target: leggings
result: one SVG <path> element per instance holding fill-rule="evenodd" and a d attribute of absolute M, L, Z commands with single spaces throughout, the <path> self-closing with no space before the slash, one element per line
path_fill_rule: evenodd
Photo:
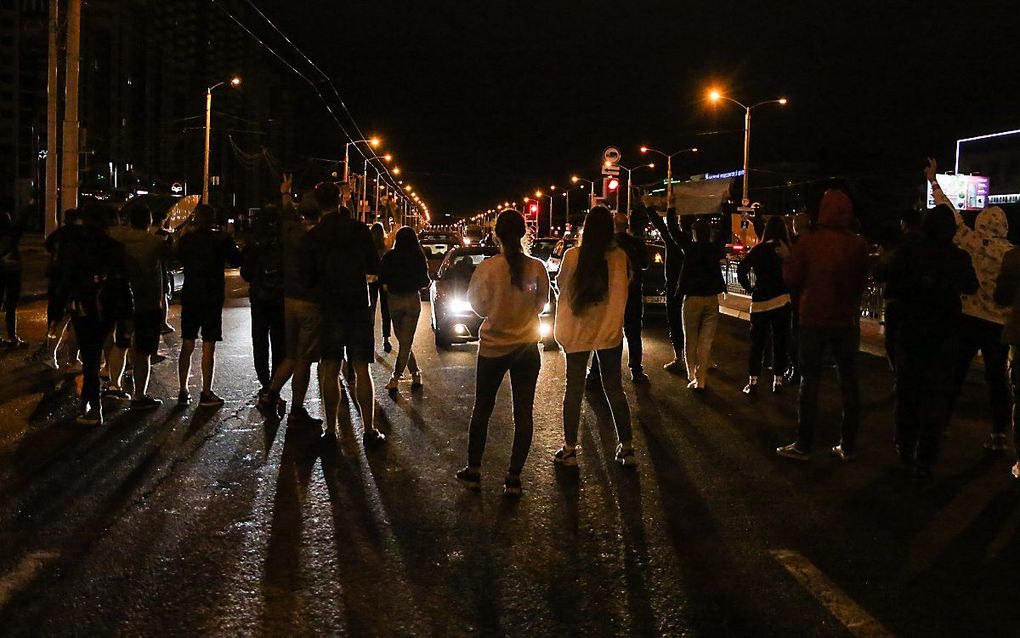
<path fill-rule="evenodd" d="M 619 442 L 628 445 L 632 439 L 630 410 L 622 386 L 622 341 L 618 346 L 593 352 L 599 364 L 602 387 L 610 406 Z M 573 446 L 577 444 L 580 416 L 588 362 L 592 352 L 584 351 L 566 354 L 566 387 L 563 402 L 563 414 L 564 436 L 567 445 Z"/>
<path fill-rule="evenodd" d="M 391 334 L 391 318 L 389 306 L 389 295 L 377 281 L 369 284 L 371 311 L 374 320 L 377 305 L 377 301 L 380 306 L 382 323 L 382 335 L 384 339 L 388 339 Z"/>
<path fill-rule="evenodd" d="M 766 347 L 771 337 L 772 349 L 772 373 L 776 376 L 782 376 L 787 369 L 789 364 L 787 352 L 787 346 L 790 329 L 791 316 L 790 304 L 768 311 L 750 313 L 750 324 L 751 346 L 749 360 L 749 376 L 757 377 L 761 374 Z"/>

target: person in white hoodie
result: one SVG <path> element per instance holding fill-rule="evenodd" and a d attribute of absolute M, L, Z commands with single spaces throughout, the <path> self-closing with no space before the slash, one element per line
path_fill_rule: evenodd
<path fill-rule="evenodd" d="M 482 317 L 476 375 L 476 394 L 469 429 L 468 463 L 455 477 L 468 489 L 479 489 L 481 480 L 480 469 L 490 418 L 502 380 L 509 372 L 513 398 L 514 439 L 508 472 L 505 477 L 504 494 L 513 498 L 522 494 L 521 474 L 533 439 L 533 407 L 541 361 L 538 345 L 540 338 L 540 314 L 549 299 L 549 278 L 543 262 L 525 255 L 521 243 L 526 231 L 525 218 L 516 210 L 503 210 L 496 219 L 495 232 L 502 253 L 481 262 L 473 274 L 466 297 L 475 313 Z"/>
<path fill-rule="evenodd" d="M 566 355 L 566 383 L 563 408 L 564 444 L 554 455 L 555 462 L 569 466 L 577 465 L 576 451 L 581 409 L 588 363 L 592 356 L 597 359 L 601 373 L 602 388 L 610 406 L 619 442 L 615 456 L 616 461 L 623 465 L 636 465 L 632 441 L 630 410 L 622 386 L 621 369 L 624 317 L 628 294 L 629 270 L 627 254 L 615 243 L 613 219 L 609 210 L 603 207 L 593 207 L 586 217 L 579 246 L 570 249 L 564 255 L 557 278 L 559 293 L 554 334 Z"/>
<path fill-rule="evenodd" d="M 962 296 L 964 317 L 961 324 L 958 356 L 954 371 L 954 391 L 951 407 L 952 413 L 974 356 L 980 351 L 984 362 L 985 378 L 989 391 L 993 417 L 993 427 L 985 448 L 999 453 L 1007 448 L 1007 434 L 1011 417 L 1010 393 L 1007 375 L 1008 346 L 1002 343 L 1001 338 L 1011 310 L 997 304 L 994 298 L 996 280 L 1002 268 L 1003 258 L 1014 246 L 1008 239 L 1008 221 L 1003 210 L 996 206 L 989 206 L 977 214 L 973 230 L 967 226 L 959 212 L 941 189 L 936 179 L 937 167 L 935 160 L 930 159 L 925 174 L 931 185 L 936 203 L 949 205 L 955 213 L 958 228 L 953 241 L 969 254 L 979 281 L 979 288 L 976 294 Z"/>

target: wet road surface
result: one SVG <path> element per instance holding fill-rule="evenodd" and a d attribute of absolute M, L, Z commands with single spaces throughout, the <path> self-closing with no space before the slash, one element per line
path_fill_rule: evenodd
<path fill-rule="evenodd" d="M 663 318 L 650 314 L 644 343 L 651 387 L 625 386 L 633 411 L 639 468 L 620 468 L 611 460 L 616 443 L 605 402 L 590 394 L 585 403 L 578 469 L 555 468 L 550 457 L 561 441 L 562 354 L 543 352 L 534 443 L 523 477 L 526 495 L 517 503 L 503 498 L 501 488 L 512 436 L 509 384 L 505 383 L 491 424 L 480 493 L 464 491 L 451 477 L 466 459 L 467 423 L 473 399 L 474 344 L 436 353 L 424 306 L 415 349 L 425 374 L 425 388 L 413 394 L 406 383 L 393 398 L 382 390 L 395 358 L 377 343 L 376 388 L 379 427 L 390 436 L 384 448 L 363 449 L 359 422 L 343 415 L 337 443 L 308 430 L 267 423 L 253 408 L 257 383 L 251 366 L 248 310 L 242 283 L 232 276 L 216 388 L 228 403 L 219 410 L 174 407 L 176 336 L 162 348 L 171 359 L 155 367 L 151 391 L 168 402 L 144 417 L 110 410 L 105 426 L 89 429 L 73 424 L 76 377 L 48 371 L 20 350 L 0 354 L 0 635 L 196 634 L 227 635 L 930 635 L 1016 635 L 1020 622 L 1016 576 L 1020 562 L 1020 486 L 1007 475 L 1011 456 L 989 456 L 981 449 L 990 418 L 982 385 L 972 381 L 965 390 L 933 484 L 919 489 L 897 466 L 891 443 L 891 385 L 885 361 L 862 354 L 864 416 L 858 462 L 845 466 L 821 452 L 839 435 L 834 378 L 827 379 L 818 450 L 809 464 L 776 458 L 773 449 L 792 440 L 796 394 L 742 396 L 748 326 L 725 316 L 721 322 L 707 394 L 697 397 L 660 368 L 668 359 Z M 38 344 L 43 337 L 44 304 L 34 302 L 22 312 L 23 335 Z M 306 405 L 314 415 L 322 411 L 315 389 Z"/>

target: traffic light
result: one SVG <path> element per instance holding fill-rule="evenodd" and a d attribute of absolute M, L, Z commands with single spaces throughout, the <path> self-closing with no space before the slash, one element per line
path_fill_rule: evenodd
<path fill-rule="evenodd" d="M 614 176 L 604 177 L 603 191 L 604 197 L 608 197 L 615 196 L 619 191 L 620 185 L 620 181 L 619 177 Z"/>
<path fill-rule="evenodd" d="M 531 216 L 537 216 L 539 212 L 539 206 L 538 202 L 532 201 L 528 206 L 528 211 Z"/>

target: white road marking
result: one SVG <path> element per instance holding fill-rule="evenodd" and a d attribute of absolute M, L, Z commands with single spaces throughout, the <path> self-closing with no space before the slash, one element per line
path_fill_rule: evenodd
<path fill-rule="evenodd" d="M 59 557 L 59 553 L 51 551 L 37 551 L 25 555 L 17 565 L 0 579 L 0 608 L 6 605 L 10 598 L 29 583 L 46 565 Z"/>
<path fill-rule="evenodd" d="M 871 638 L 892 636 L 892 634 L 845 593 L 806 558 L 796 551 L 782 549 L 771 551 L 772 556 L 812 595 L 855 636 Z"/>

